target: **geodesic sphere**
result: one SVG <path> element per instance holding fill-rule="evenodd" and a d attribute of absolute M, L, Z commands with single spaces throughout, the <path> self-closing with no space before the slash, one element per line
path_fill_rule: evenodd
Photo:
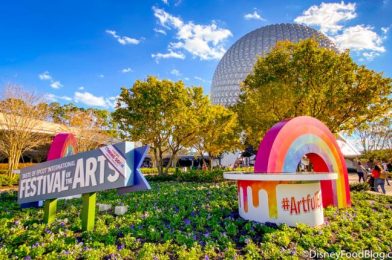
<path fill-rule="evenodd" d="M 252 70 L 257 60 L 258 56 L 262 56 L 269 52 L 275 45 L 277 41 L 288 40 L 294 42 L 307 38 L 314 37 L 320 44 L 323 47 L 331 48 L 336 50 L 334 43 L 327 37 L 316 30 L 306 26 L 298 24 L 275 24 L 262 27 L 250 32 L 235 42 L 224 55 L 220 61 L 215 71 L 212 82 L 211 91 L 211 97 L 212 103 L 227 106 L 233 105 L 237 102 L 240 91 L 240 84 Z"/>

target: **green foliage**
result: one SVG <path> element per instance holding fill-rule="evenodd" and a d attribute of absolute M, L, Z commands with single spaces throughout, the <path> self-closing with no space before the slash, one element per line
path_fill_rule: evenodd
<path fill-rule="evenodd" d="M 334 133 L 343 130 L 351 130 L 384 114 L 390 110 L 392 102 L 390 98 L 392 87 L 392 79 L 383 77 L 382 73 L 378 73 L 354 63 L 348 52 L 337 53 L 333 50 L 319 47 L 318 43 L 313 38 L 295 43 L 286 41 L 277 43 L 276 47 L 272 49 L 270 53 L 264 57 L 260 57 L 254 67 L 253 72 L 243 81 L 242 92 L 239 102 L 235 109 L 238 113 L 240 122 L 249 143 L 256 146 L 264 134 L 272 125 L 284 119 L 304 115 L 312 116 L 324 122 Z"/>
<path fill-rule="evenodd" d="M 210 105 L 206 111 L 205 118 L 198 135 L 197 136 L 197 141 L 194 146 L 201 156 L 206 153 L 208 154 L 210 158 L 216 158 L 224 152 L 235 151 L 242 147 L 241 146 L 237 115 L 232 111 L 220 105 Z"/>
<path fill-rule="evenodd" d="M 183 172 L 179 171 L 175 171 L 173 174 L 165 175 L 146 176 L 146 178 L 150 181 L 171 181 L 188 182 L 209 183 L 213 182 L 215 183 L 219 182 L 224 181 L 223 176 L 223 170 L 211 170 L 207 171 L 199 170 L 191 170 L 189 171 Z"/>
<path fill-rule="evenodd" d="M 370 187 L 368 183 L 364 182 L 360 183 L 350 184 L 350 191 L 366 191 L 370 190 Z"/>
<path fill-rule="evenodd" d="M 149 76 L 146 81 L 137 80 L 131 88 L 122 88 L 119 98 L 119 106 L 113 114 L 114 119 L 118 124 L 123 134 L 123 138 L 128 138 L 134 141 L 139 141 L 145 144 L 149 144 L 155 158 L 159 174 L 166 173 L 177 153 L 182 149 L 191 147 L 197 142 L 196 138 L 201 124 L 205 121 L 206 109 L 210 101 L 207 96 L 203 95 L 203 91 L 201 87 L 186 87 L 182 81 L 174 82 L 167 80 L 159 80 L 153 76 Z M 171 154 L 170 160 L 165 170 L 163 166 L 163 157 L 166 152 Z"/>
<path fill-rule="evenodd" d="M 152 190 L 119 196 L 114 190 L 98 194 L 98 202 L 116 205 L 123 204 L 129 206 L 129 210 L 124 216 L 115 216 L 108 212 L 97 214 L 95 231 L 81 233 L 80 211 L 81 199 L 59 200 L 57 220 L 48 227 L 42 223 L 43 209 L 20 209 L 16 202 L 16 192 L 0 193 L 0 259 L 14 259 L 28 257 L 42 259 L 184 259 L 198 259 L 202 258 L 217 259 L 268 259 L 305 258 L 309 250 L 320 252 L 356 252 L 364 250 L 373 250 L 373 252 L 392 252 L 392 226 L 391 213 L 392 197 L 369 194 L 364 192 L 352 192 L 353 207 L 346 209 L 326 208 L 325 213 L 326 224 L 317 228 L 312 228 L 302 224 L 292 228 L 285 225 L 262 224 L 244 220 L 238 215 L 237 188 L 234 183 L 222 182 L 218 184 L 167 182 L 151 182 Z"/>
<path fill-rule="evenodd" d="M 361 155 L 361 159 L 363 159 L 370 160 L 368 159 L 375 160 L 381 160 L 386 162 L 392 159 L 392 149 L 385 149 L 383 150 L 378 150 L 368 151 Z"/>

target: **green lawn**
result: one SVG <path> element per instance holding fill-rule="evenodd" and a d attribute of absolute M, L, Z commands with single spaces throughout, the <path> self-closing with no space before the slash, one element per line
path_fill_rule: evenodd
<path fill-rule="evenodd" d="M 1 193 L 0 198 L 0 259 L 28 257 L 46 259 L 102 258 L 111 259 L 118 258 L 139 259 L 186 259 L 241 258 L 273 258 L 287 256 L 295 257 L 305 256 L 305 251 L 314 249 L 320 252 L 338 252 L 342 250 L 354 252 L 367 249 L 377 252 L 390 252 L 392 248 L 392 197 L 356 192 L 352 193 L 353 201 L 353 208 L 341 210 L 330 208 L 325 211 L 326 225 L 320 228 L 311 228 L 304 225 L 292 228 L 286 226 L 264 225 L 243 220 L 237 214 L 236 186 L 231 183 L 207 184 L 168 182 L 152 182 L 152 190 L 148 192 L 134 193 L 121 197 L 113 191 L 99 194 L 98 202 L 118 205 L 122 203 L 129 206 L 129 211 L 125 216 L 117 217 L 110 213 L 97 213 L 96 231 L 81 233 L 81 223 L 79 216 L 81 203 L 80 199 L 60 200 L 57 221 L 48 227 L 41 223 L 43 216 L 43 209 L 28 209 L 20 210 L 16 202 L 16 193 Z"/>

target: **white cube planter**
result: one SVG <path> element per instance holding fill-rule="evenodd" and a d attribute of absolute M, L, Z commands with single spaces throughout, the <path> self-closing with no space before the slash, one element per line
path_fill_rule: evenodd
<path fill-rule="evenodd" d="M 128 206 L 116 206 L 115 209 L 114 213 L 118 216 L 123 215 L 127 212 L 128 208 Z"/>
<path fill-rule="evenodd" d="M 106 211 L 110 210 L 112 207 L 112 205 L 110 204 L 97 204 L 98 208 L 98 210 L 99 212 Z"/>

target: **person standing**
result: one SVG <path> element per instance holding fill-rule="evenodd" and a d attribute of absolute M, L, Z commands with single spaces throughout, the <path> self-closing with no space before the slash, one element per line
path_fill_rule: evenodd
<path fill-rule="evenodd" d="M 357 164 L 357 172 L 359 179 L 359 183 L 361 182 L 361 178 L 364 183 L 365 181 L 365 177 L 364 177 L 366 173 L 365 167 L 364 167 L 360 161 L 358 161 Z"/>
<path fill-rule="evenodd" d="M 372 176 L 374 177 L 374 189 L 377 193 L 378 191 L 378 186 L 380 186 L 382 191 L 384 194 L 386 193 L 385 188 L 385 184 L 386 174 L 382 167 L 379 163 L 375 163 L 375 164 L 374 168 L 372 172 Z"/>

